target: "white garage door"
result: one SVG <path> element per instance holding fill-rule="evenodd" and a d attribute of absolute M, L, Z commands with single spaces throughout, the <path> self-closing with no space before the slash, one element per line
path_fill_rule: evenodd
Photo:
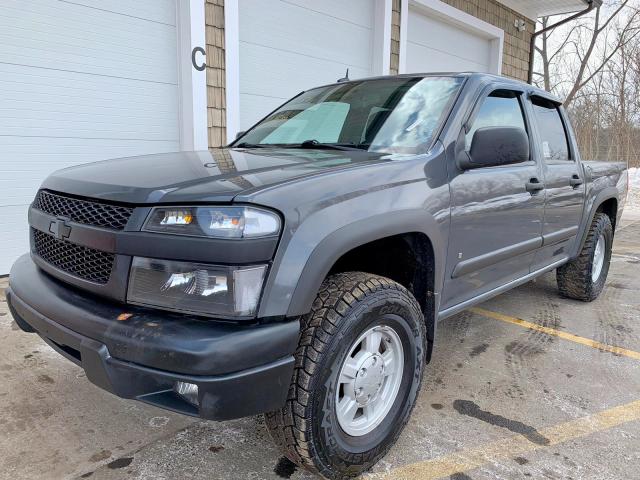
<path fill-rule="evenodd" d="M 0 274 L 7 273 L 14 258 L 28 250 L 26 219 L 26 211 L 41 181 L 53 170 L 81 163 L 129 155 L 179 150 L 176 8 L 175 0 L 68 0 L 1 0 L 0 7 Z"/>
<path fill-rule="evenodd" d="M 308 88 L 334 82 L 343 76 L 348 67 L 350 78 L 357 78 L 371 75 L 373 54 L 374 0 L 243 0 L 239 3 L 240 79 L 240 129 L 244 130 L 289 98 Z"/>
<path fill-rule="evenodd" d="M 427 72 L 443 72 L 466 71 L 490 72 L 492 48 L 490 39 L 473 32 L 462 25 L 449 21 L 445 18 L 411 5 L 409 9 L 408 24 L 406 68 L 406 73 Z"/>

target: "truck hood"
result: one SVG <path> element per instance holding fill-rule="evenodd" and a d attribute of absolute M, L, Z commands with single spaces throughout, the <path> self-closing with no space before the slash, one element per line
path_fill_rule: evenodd
<path fill-rule="evenodd" d="M 347 151 L 275 148 L 249 149 L 230 149 L 223 148 L 207 151 L 167 153 L 114 159 L 67 168 L 54 173 L 45 180 L 41 188 L 87 197 L 131 204 L 146 204 L 194 202 L 230 202 L 238 195 L 245 195 L 295 179 L 319 175 L 332 171 L 388 161 L 389 155 L 356 150 Z"/>

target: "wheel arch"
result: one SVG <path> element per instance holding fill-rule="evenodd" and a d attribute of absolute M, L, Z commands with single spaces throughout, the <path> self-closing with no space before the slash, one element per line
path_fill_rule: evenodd
<path fill-rule="evenodd" d="M 615 231 L 618 214 L 619 196 L 618 190 L 614 187 L 609 187 L 601 191 L 593 197 L 591 201 L 586 203 L 586 207 L 582 217 L 582 220 L 577 238 L 579 239 L 570 258 L 575 258 L 579 253 L 583 247 L 586 240 L 589 228 L 596 214 L 600 212 L 607 214 L 610 218 Z"/>
<path fill-rule="evenodd" d="M 610 197 L 602 202 L 597 208 L 595 213 L 601 212 L 606 214 L 609 218 L 611 222 L 614 232 L 616 227 L 617 219 L 618 205 L 618 201 L 617 197 Z"/>
<path fill-rule="evenodd" d="M 416 298 L 423 310 L 426 322 L 430 353 L 435 333 L 435 320 L 442 280 L 444 255 L 437 252 L 444 252 L 444 246 L 437 221 L 423 210 L 411 210 L 380 215 L 353 223 L 333 232 L 318 242 L 308 259 L 297 282 L 289 306 L 287 316 L 303 315 L 310 310 L 321 284 L 328 275 L 352 269 L 389 277 L 406 287 Z M 401 261 L 413 260 L 411 278 L 399 276 L 387 268 L 367 268 L 361 257 L 368 250 L 380 254 L 382 247 L 392 247 L 391 252 L 397 253 L 401 244 L 406 245 Z M 374 265 L 375 258 L 368 265 Z"/>

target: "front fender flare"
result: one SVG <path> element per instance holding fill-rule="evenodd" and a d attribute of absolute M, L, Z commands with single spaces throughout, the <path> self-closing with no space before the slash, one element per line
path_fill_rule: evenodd
<path fill-rule="evenodd" d="M 288 278 L 282 278 L 282 274 L 292 274 L 292 268 L 280 268 L 276 274 L 279 278 L 273 282 L 278 285 L 277 290 L 286 291 L 286 286 L 293 292 L 286 310 L 286 316 L 290 317 L 303 315 L 309 312 L 321 284 L 336 261 L 343 255 L 354 248 L 382 238 L 405 233 L 423 233 L 430 239 L 434 252 L 434 265 L 436 304 L 442 281 L 443 269 L 442 260 L 444 256 L 436 253 L 445 251 L 441 231 L 442 226 L 427 211 L 421 210 L 407 210 L 384 213 L 356 221 L 331 232 L 319 239 L 312 249 L 298 275 L 292 275 Z M 292 244 L 296 243 L 295 235 L 287 247 L 287 251 L 296 252 L 290 254 L 291 259 L 286 252 L 280 267 L 293 261 L 295 256 L 299 256 L 299 248 Z M 284 299 L 265 298 L 264 313 L 274 312 L 275 301 Z M 276 292 L 272 289 L 270 297 Z M 278 309 L 283 308 L 281 303 Z"/>

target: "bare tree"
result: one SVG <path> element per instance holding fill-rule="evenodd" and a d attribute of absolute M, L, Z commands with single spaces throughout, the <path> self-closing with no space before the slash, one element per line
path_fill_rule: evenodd
<path fill-rule="evenodd" d="M 534 77 L 535 84 L 564 99 L 564 105 L 569 110 L 583 154 L 586 158 L 620 159 L 627 158 L 631 164 L 638 164 L 640 158 L 636 152 L 640 151 L 640 32 L 640 0 L 616 0 L 596 9 L 590 14 L 566 25 L 540 35 L 536 47 L 538 55 Z M 540 19 L 541 29 L 558 21 L 551 16 Z"/>
<path fill-rule="evenodd" d="M 602 7 L 597 7 L 591 18 L 579 20 L 568 28 L 559 33 L 554 29 L 541 35 L 541 39 L 535 47 L 541 58 L 542 72 L 534 72 L 538 85 L 550 91 L 554 90 L 560 83 L 567 84 L 566 78 L 552 79 L 554 66 L 556 69 L 570 57 L 572 66 L 578 66 L 574 71 L 565 96 L 565 105 L 570 105 L 576 94 L 599 73 L 623 46 L 640 34 L 640 27 L 638 20 L 640 13 L 635 7 L 635 3 L 630 5 L 630 0 L 624 0 L 611 10 L 604 13 Z M 540 24 L 544 28 L 555 22 L 553 17 L 542 17 Z M 626 7 L 633 8 L 633 13 L 625 17 L 621 26 L 620 23 L 621 13 Z M 611 41 L 611 30 L 615 30 L 615 41 Z M 556 39 L 550 47 L 553 35 L 562 36 Z"/>

